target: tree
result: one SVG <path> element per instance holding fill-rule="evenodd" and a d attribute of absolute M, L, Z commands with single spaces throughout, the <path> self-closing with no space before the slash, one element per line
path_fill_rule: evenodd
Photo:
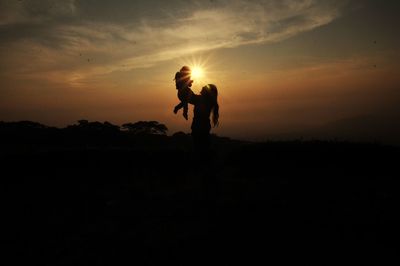
<path fill-rule="evenodd" d="M 111 124 L 110 122 L 106 121 L 103 123 L 97 121 L 91 122 L 90 121 L 81 119 L 83 120 L 78 120 L 78 124 L 71 125 L 66 128 L 70 129 L 74 129 L 90 131 L 94 131 L 111 132 L 115 132 L 119 131 L 119 126 Z"/>
<path fill-rule="evenodd" d="M 179 132 L 175 132 L 172 136 L 172 137 L 177 138 L 183 138 L 188 136 L 190 135 L 182 131 L 177 131 Z"/>
<path fill-rule="evenodd" d="M 160 123 L 156 121 L 139 121 L 135 123 L 127 123 L 122 125 L 122 128 L 134 134 L 153 135 L 166 135 L 168 129 L 165 125 Z"/>
<path fill-rule="evenodd" d="M 0 127 L 1 129 L 16 130 L 31 130 L 48 129 L 49 127 L 45 125 L 36 122 L 30 121 L 26 121 L 10 122 L 6 122 L 0 121 Z"/>
<path fill-rule="evenodd" d="M 80 119 L 82 120 L 78 120 L 79 126 L 84 126 L 89 124 L 89 121 L 84 119 Z"/>

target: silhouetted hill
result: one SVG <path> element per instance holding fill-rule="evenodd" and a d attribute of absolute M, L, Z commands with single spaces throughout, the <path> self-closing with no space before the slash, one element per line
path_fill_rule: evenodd
<path fill-rule="evenodd" d="M 272 139 L 288 140 L 301 138 L 309 140 L 312 139 L 327 140 L 331 140 L 333 139 L 343 141 L 374 142 L 399 146 L 400 144 L 400 117 L 394 115 L 390 116 L 368 115 L 349 117 L 329 122 L 319 126 L 308 126 L 310 127 L 303 126 L 303 129 L 296 132 L 289 132 L 276 134 L 269 136 Z M 259 136 L 260 140 L 264 138 L 264 136 Z"/>
<path fill-rule="evenodd" d="M 224 265 L 281 264 L 341 264 L 345 261 L 352 265 L 387 264 L 397 258 L 400 216 L 397 211 L 400 201 L 398 192 L 400 148 L 370 143 L 358 143 L 327 141 L 297 141 L 250 143 L 213 136 L 213 150 L 205 156 L 196 155 L 192 150 L 190 135 L 180 132 L 168 136 L 164 134 L 136 134 L 107 123 L 82 121 L 78 124 L 61 130 L 33 123 L 0 123 L 2 184 L 5 191 L 3 215 L 6 221 L 7 252 L 15 263 L 50 265 L 112 265 L 121 264 L 156 265 L 173 263 L 177 265 L 203 265 L 213 263 Z"/>
<path fill-rule="evenodd" d="M 400 117 L 392 117 L 373 115 L 363 115 L 334 121 L 314 130 L 313 132 L 309 132 L 311 136 L 315 137 L 319 136 L 321 138 L 328 139 L 337 138 L 343 140 L 348 140 L 353 141 L 355 140 L 367 142 L 382 142 L 388 144 L 393 144 L 400 145 Z"/>

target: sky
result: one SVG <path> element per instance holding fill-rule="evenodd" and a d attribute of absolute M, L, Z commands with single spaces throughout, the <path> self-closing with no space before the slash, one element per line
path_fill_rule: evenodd
<path fill-rule="evenodd" d="M 255 140 L 304 138 L 339 139 L 362 141 L 375 141 L 400 144 L 400 35 L 398 31 L 400 2 L 393 0 L 380 1 L 374 0 L 211 0 L 207 1 L 177 0 L 162 1 L 96 0 L 0 0 L 0 121 L 32 120 L 51 126 L 63 127 L 83 118 L 92 121 L 108 121 L 117 125 L 142 120 L 156 120 L 167 125 L 171 134 L 178 131 L 190 132 L 191 105 L 187 122 L 180 113 L 173 114 L 173 108 L 178 102 L 173 76 L 184 65 L 203 68 L 203 76 L 194 79 L 193 91 L 198 94 L 202 86 L 212 82 L 219 88 L 220 126 L 212 131 L 216 134 L 240 139 Z"/>

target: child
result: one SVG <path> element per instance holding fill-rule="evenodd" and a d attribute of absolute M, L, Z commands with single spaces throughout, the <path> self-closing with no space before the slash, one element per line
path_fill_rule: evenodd
<path fill-rule="evenodd" d="M 177 96 L 178 94 L 178 97 L 181 102 L 174 108 L 174 113 L 176 114 L 182 107 L 183 109 L 183 115 L 186 120 L 188 120 L 188 103 L 190 99 L 193 94 L 193 92 L 191 88 L 193 81 L 190 76 L 191 72 L 191 69 L 187 66 L 183 66 L 180 70 L 180 71 L 175 74 L 175 78 L 176 88 L 178 91 Z"/>

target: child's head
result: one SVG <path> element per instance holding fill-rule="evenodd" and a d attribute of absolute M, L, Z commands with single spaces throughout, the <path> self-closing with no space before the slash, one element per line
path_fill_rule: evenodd
<path fill-rule="evenodd" d="M 191 81 L 191 71 L 190 67 L 186 66 L 183 66 L 180 70 L 182 81 L 183 79 L 187 84 L 188 82 L 191 86 L 191 83 L 194 81 Z"/>
<path fill-rule="evenodd" d="M 181 73 L 184 73 L 190 75 L 191 74 L 191 70 L 190 67 L 186 66 L 183 66 L 180 70 Z"/>
<path fill-rule="evenodd" d="M 175 74 L 175 81 L 178 89 L 178 87 L 180 87 L 184 86 L 191 87 L 193 82 L 193 80 L 191 80 L 191 69 L 187 66 L 183 66 L 180 70 L 180 71 Z"/>

